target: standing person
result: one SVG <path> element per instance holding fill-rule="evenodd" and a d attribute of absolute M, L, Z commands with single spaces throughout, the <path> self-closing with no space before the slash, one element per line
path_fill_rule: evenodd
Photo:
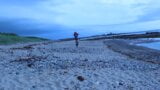
<path fill-rule="evenodd" d="M 76 45 L 77 48 L 79 44 L 78 39 L 78 35 L 80 35 L 76 32 L 74 32 L 74 37 Z"/>

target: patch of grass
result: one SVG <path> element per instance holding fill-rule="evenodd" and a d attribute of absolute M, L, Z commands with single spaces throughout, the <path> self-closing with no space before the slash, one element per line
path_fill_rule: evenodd
<path fill-rule="evenodd" d="M 5 33 L 0 33 L 0 45 L 6 45 L 10 44 L 23 43 L 32 42 L 36 42 L 47 41 L 47 39 L 40 38 L 36 37 L 25 37 L 19 36 L 15 34 Z"/>

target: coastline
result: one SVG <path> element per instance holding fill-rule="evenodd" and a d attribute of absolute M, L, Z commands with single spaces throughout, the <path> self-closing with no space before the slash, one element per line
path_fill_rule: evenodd
<path fill-rule="evenodd" d="M 103 42 L 105 43 L 103 44 L 107 45 L 108 48 L 116 52 L 120 53 L 129 57 L 129 58 L 133 58 L 134 59 L 143 61 L 156 64 L 160 64 L 160 50 L 157 50 L 141 46 L 138 46 L 132 43 L 136 43 L 131 40 L 127 41 L 129 40 L 107 40 Z"/>

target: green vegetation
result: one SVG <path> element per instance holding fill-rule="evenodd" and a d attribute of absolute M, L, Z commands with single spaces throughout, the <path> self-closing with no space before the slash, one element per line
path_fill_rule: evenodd
<path fill-rule="evenodd" d="M 13 33 L 0 33 L 0 45 L 12 44 L 21 43 L 33 42 L 37 42 L 46 41 L 48 40 L 46 39 L 35 37 L 25 37 L 19 36 Z"/>

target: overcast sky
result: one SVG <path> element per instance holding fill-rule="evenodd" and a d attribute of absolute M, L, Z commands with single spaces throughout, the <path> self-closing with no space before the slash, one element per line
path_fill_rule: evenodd
<path fill-rule="evenodd" d="M 14 32 L 23 35 L 30 35 L 41 36 L 51 38 L 57 38 L 70 37 L 71 34 L 72 36 L 72 32 L 76 31 L 80 32 L 82 36 L 112 32 L 129 32 L 149 30 L 160 29 L 160 0 L 0 0 L 0 31 L 3 32 Z"/>

